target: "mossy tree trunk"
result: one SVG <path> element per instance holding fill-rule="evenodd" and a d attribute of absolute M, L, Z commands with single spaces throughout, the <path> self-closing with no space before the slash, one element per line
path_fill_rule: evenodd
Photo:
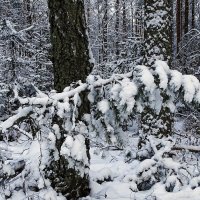
<path fill-rule="evenodd" d="M 54 87 L 58 92 L 62 92 L 65 87 L 78 80 L 85 81 L 87 76 L 91 71 L 92 65 L 89 60 L 90 60 L 86 27 L 86 22 L 84 10 L 84 4 L 83 0 L 48 0 L 48 2 L 50 13 L 50 18 L 52 50 L 52 58 L 54 69 Z M 89 195 L 90 190 L 89 183 L 88 167 L 82 163 L 77 161 L 74 158 L 74 166 L 69 165 L 69 161 L 64 156 L 60 155 L 58 160 L 52 160 L 50 165 L 46 171 L 46 177 L 50 179 L 52 186 L 56 191 L 61 193 L 68 199 L 77 199 Z M 62 144 L 65 140 L 65 136 L 69 133 L 63 128 L 64 121 L 57 116 L 55 116 L 54 123 L 59 125 L 61 136 L 56 142 L 57 151 L 60 152 Z M 81 95 L 83 106 L 80 107 L 78 120 L 80 120 L 84 113 L 89 113 L 89 104 L 85 93 Z M 89 161 L 89 140 L 85 140 L 86 151 Z"/>

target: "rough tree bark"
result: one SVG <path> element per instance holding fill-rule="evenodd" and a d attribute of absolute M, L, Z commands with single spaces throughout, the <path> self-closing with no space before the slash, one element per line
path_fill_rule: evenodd
<path fill-rule="evenodd" d="M 77 82 L 78 80 L 85 81 L 87 76 L 90 72 L 92 67 L 89 61 L 90 57 L 89 56 L 88 41 L 86 31 L 86 21 L 84 11 L 84 4 L 83 0 L 55 0 L 48 0 L 48 3 L 50 11 L 51 38 L 52 46 L 52 58 L 54 69 L 54 86 L 57 91 L 60 92 L 67 86 L 68 86 L 73 82 Z M 51 163 L 46 170 L 46 177 L 50 179 L 52 186 L 56 191 L 61 193 L 68 199 L 77 199 L 88 195 L 90 191 L 89 184 L 88 166 L 86 166 L 82 163 L 75 160 L 73 166 L 69 165 L 69 161 L 63 156 L 59 154 L 59 160 L 52 160 Z M 59 125 L 61 137 L 56 139 L 56 146 L 59 153 L 62 145 L 65 140 L 65 136 L 69 133 L 63 127 L 64 121 L 56 115 L 54 118 L 54 123 Z M 79 110 L 79 121 L 84 113 L 89 113 L 89 103 L 86 97 L 86 94 L 81 94 L 82 102 L 84 102 Z M 85 142 L 88 159 L 89 161 L 89 141 L 87 138 Z"/>
<path fill-rule="evenodd" d="M 144 10 L 145 14 L 144 18 L 144 39 L 145 37 L 144 46 L 144 64 L 151 67 L 155 60 L 163 60 L 167 62 L 170 64 L 172 52 L 172 5 L 170 0 L 162 1 L 164 0 L 145 0 L 144 3 Z M 156 20 L 159 19 L 159 21 Z"/>
<path fill-rule="evenodd" d="M 58 0 L 60 1 L 49 0 L 50 18 L 51 31 L 52 53 L 52 59 L 54 67 L 54 85 L 56 90 L 60 92 L 67 86 L 74 82 L 78 80 L 84 81 L 91 70 L 91 65 L 89 62 L 89 58 L 88 41 L 86 33 L 86 23 L 84 11 L 84 5 L 83 0 L 79 0 L 75 1 L 71 0 Z"/>
<path fill-rule="evenodd" d="M 145 12 L 144 35 L 145 40 L 144 43 L 144 59 L 143 63 L 150 68 L 154 66 L 154 62 L 157 60 L 167 61 L 170 66 L 172 51 L 172 4 L 170 0 L 145 0 L 144 3 Z M 144 134 L 152 134 L 157 135 L 161 137 L 171 134 L 171 124 L 172 122 L 170 113 L 169 108 L 165 106 L 168 99 L 168 97 L 165 93 L 165 91 L 160 91 L 163 98 L 162 106 L 159 113 L 156 114 L 153 108 L 147 107 L 142 114 L 142 129 Z M 161 19 L 158 22 L 157 19 Z"/>

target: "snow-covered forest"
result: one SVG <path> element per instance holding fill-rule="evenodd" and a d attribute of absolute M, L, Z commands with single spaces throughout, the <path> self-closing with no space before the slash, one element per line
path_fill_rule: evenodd
<path fill-rule="evenodd" d="M 200 0 L 45 0 L 0 0 L 0 200 L 95 200 L 99 199 L 130 200 L 200 200 L 200 39 Z"/>

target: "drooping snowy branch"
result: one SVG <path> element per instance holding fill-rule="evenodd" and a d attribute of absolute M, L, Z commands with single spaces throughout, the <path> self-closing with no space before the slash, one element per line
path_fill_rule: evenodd
<path fill-rule="evenodd" d="M 89 76 L 86 83 L 79 82 L 77 87 L 66 87 L 62 93 L 57 93 L 53 91 L 47 94 L 42 93 L 37 88 L 37 95 L 34 97 L 20 97 L 18 94 L 17 89 L 15 89 L 15 98 L 19 100 L 22 107 L 27 106 L 27 108 L 20 109 L 19 113 L 0 124 L 4 131 L 9 128 L 21 117 L 25 117 L 30 112 L 30 109 L 37 110 L 36 113 L 42 116 L 45 112 L 45 110 L 53 109 L 58 114 L 63 112 L 72 115 L 73 111 L 72 107 L 77 104 L 74 97 L 78 94 L 80 95 L 83 91 L 87 91 L 89 93 L 88 97 L 91 102 L 101 112 L 106 115 L 106 113 L 109 109 L 113 109 L 111 105 L 113 103 L 119 111 L 125 108 L 128 115 L 133 112 L 140 112 L 148 105 L 153 108 L 159 110 L 158 105 L 162 105 L 162 98 L 159 92 L 161 88 L 166 94 L 170 94 L 169 104 L 168 105 L 172 112 L 175 106 L 173 106 L 175 97 L 179 98 L 187 103 L 193 103 L 200 104 L 200 84 L 197 78 L 191 75 L 183 75 L 179 72 L 175 70 L 170 70 L 166 63 L 162 61 L 157 61 L 155 64 L 155 71 L 150 70 L 144 66 L 136 66 L 133 72 L 125 74 L 117 74 L 113 75 L 108 79 L 102 79 L 98 76 Z M 109 94 L 103 99 L 103 93 Z M 157 83 L 155 78 L 158 77 L 159 81 Z M 106 105 L 107 109 L 102 108 Z M 28 110 L 29 112 L 23 112 Z"/>

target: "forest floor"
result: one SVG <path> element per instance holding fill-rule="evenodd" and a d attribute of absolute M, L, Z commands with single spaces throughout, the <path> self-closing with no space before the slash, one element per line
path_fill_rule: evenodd
<path fill-rule="evenodd" d="M 128 162 L 124 161 L 124 157 L 122 151 L 109 151 L 106 156 L 102 156 L 101 152 L 98 156 L 96 153 L 97 150 L 93 149 L 91 151 L 91 165 L 90 169 L 91 183 L 92 190 L 91 191 L 91 197 L 85 198 L 85 200 L 95 200 L 99 199 L 116 200 L 173 200 L 200 200 L 200 188 L 198 187 L 193 190 L 188 186 L 184 188 L 180 191 L 174 192 L 166 192 L 164 184 L 158 183 L 151 188 L 151 189 L 146 191 L 134 192 L 135 184 L 130 180 L 134 176 L 135 172 L 138 168 L 139 162 L 135 160 L 136 161 Z"/>

